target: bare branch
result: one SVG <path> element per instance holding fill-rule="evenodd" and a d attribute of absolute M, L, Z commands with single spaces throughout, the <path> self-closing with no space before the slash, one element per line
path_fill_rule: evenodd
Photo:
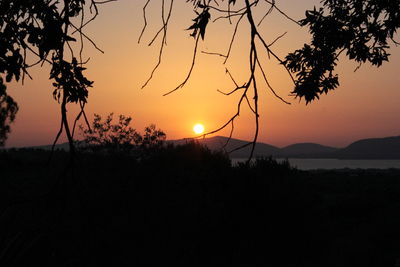
<path fill-rule="evenodd" d="M 72 137 L 74 137 L 76 126 L 77 123 L 82 115 L 84 116 L 85 122 L 90 132 L 92 131 L 88 120 L 85 111 L 85 103 L 81 101 L 79 101 L 80 107 L 81 109 L 74 122 L 73 127 L 72 133 Z"/>
<path fill-rule="evenodd" d="M 218 5 L 219 2 L 214 0 L 215 6 L 210 4 L 211 0 L 201 2 L 201 8 L 207 8 L 212 10 L 219 15 L 214 21 L 225 19 L 231 23 L 233 18 L 237 17 L 231 39 L 226 54 L 204 51 L 200 52 L 204 54 L 218 56 L 225 58 L 223 64 L 227 64 L 226 63 L 231 54 L 238 30 L 244 16 L 246 16 L 251 30 L 250 38 L 249 61 L 250 73 L 247 81 L 240 87 L 227 68 L 226 70 L 235 86 L 230 92 L 224 92 L 217 90 L 218 92 L 228 96 L 241 90 L 241 95 L 237 103 L 237 111 L 231 116 L 229 120 L 216 129 L 201 135 L 202 138 L 217 133 L 230 125 L 231 128 L 228 140 L 224 147 L 228 144 L 233 135 L 235 127 L 235 121 L 240 115 L 244 100 L 254 116 L 255 124 L 255 129 L 254 136 L 252 141 L 242 146 L 231 151 L 232 152 L 241 149 L 250 145 L 252 146 L 248 161 L 249 162 L 254 155 L 255 147 L 259 133 L 259 95 L 256 73 L 258 67 L 268 88 L 273 94 L 276 97 L 286 104 L 290 104 L 277 94 L 269 82 L 263 67 L 258 58 L 256 39 L 261 40 L 261 48 L 278 61 L 287 71 L 293 83 L 295 83 L 295 79 L 284 63 L 271 49 L 273 45 L 286 35 L 286 32 L 277 37 L 268 45 L 259 33 L 257 28 L 268 15 L 275 9 L 285 17 L 299 25 L 299 23 L 290 17 L 284 12 L 276 6 L 275 0 L 265 0 L 270 6 L 266 13 L 257 25 L 254 21 L 252 10 L 260 1 L 256 0 L 251 1 L 245 0 L 245 7 L 235 10 L 231 10 L 229 1 L 226 9 L 221 9 Z M 164 96 L 168 95 L 176 91 L 185 86 L 189 79 L 195 66 L 199 39 L 199 35 L 197 35 L 193 52 L 192 63 L 185 80 L 172 90 L 164 94 Z M 168 24 L 168 19 L 163 18 L 163 26 L 154 36 L 149 45 L 153 43 L 160 34 L 166 35 L 166 24 Z M 161 62 L 161 56 L 165 39 L 163 38 L 159 56 L 159 60 L 148 81 L 152 78 L 154 72 L 158 67 Z M 143 8 L 145 17 L 145 11 L 147 5 L 150 0 L 148 0 Z M 145 24 L 144 28 L 146 28 L 147 22 L 145 18 Z M 139 41 L 143 34 L 144 30 L 143 28 Z M 251 96 L 248 94 L 252 88 Z"/>
<path fill-rule="evenodd" d="M 271 92 L 275 95 L 274 96 L 281 100 L 282 102 L 286 104 L 291 105 L 291 103 L 285 100 L 277 94 L 270 84 L 267 78 L 263 68 L 262 67 L 259 61 L 259 59 L 257 59 L 257 63 L 260 70 L 264 79 L 264 80 L 266 83 Z"/>
<path fill-rule="evenodd" d="M 141 33 L 138 39 L 138 43 L 140 43 L 142 37 L 147 27 L 146 9 L 150 1 L 151 0 L 147 0 L 147 1 L 143 8 L 143 15 L 144 25 L 142 29 Z"/>
<path fill-rule="evenodd" d="M 268 0 L 264 0 L 268 3 L 272 5 L 273 5 L 274 9 L 275 9 L 284 16 L 284 17 L 293 22 L 299 26 L 301 26 L 301 24 L 297 21 L 289 16 L 279 8 L 276 6 L 275 1 L 272 1 L 272 2 Z"/>
<path fill-rule="evenodd" d="M 185 86 L 185 85 L 189 79 L 194 68 L 197 52 L 198 44 L 200 36 L 200 34 L 198 34 L 196 38 L 196 39 L 193 56 L 192 63 L 189 72 L 186 77 L 185 80 L 174 89 L 164 94 L 163 96 L 167 96 L 168 95 Z"/>
<path fill-rule="evenodd" d="M 234 17 L 243 15 L 240 13 L 237 14 L 231 14 L 224 16 L 220 16 L 214 19 L 213 22 L 217 22 L 219 20 L 224 19 L 228 19 L 231 25 L 231 19 Z"/>
<path fill-rule="evenodd" d="M 77 30 L 75 31 L 77 31 L 91 43 L 95 49 L 104 54 L 104 51 L 98 47 L 94 41 L 84 33 L 83 32 L 83 31 L 74 25 L 75 24 L 70 23 L 71 26 Z"/>
<path fill-rule="evenodd" d="M 231 40 L 229 46 L 228 51 L 226 55 L 226 58 L 224 62 L 225 65 L 230 55 L 232 49 L 233 43 L 235 39 L 237 32 L 238 27 L 240 23 L 240 22 L 244 16 L 245 14 L 246 13 L 242 13 L 235 26 L 234 32 L 233 32 Z"/>
<path fill-rule="evenodd" d="M 145 88 L 152 79 L 154 75 L 154 74 L 161 64 L 162 60 L 163 50 L 164 52 L 164 47 L 166 44 L 167 32 L 167 28 L 172 12 L 174 1 L 175 0 L 171 0 L 169 9 L 168 14 L 166 20 L 164 17 L 164 0 L 162 2 L 162 11 L 163 25 L 161 29 L 157 33 L 153 39 L 150 43 L 149 46 L 153 43 L 156 38 L 161 31 L 163 32 L 163 37 L 162 39 L 157 63 L 153 69 L 149 77 L 146 81 L 142 86 L 141 89 Z"/>
<path fill-rule="evenodd" d="M 201 51 L 201 53 L 209 55 L 213 55 L 218 56 L 225 58 L 228 56 L 222 54 L 213 52 Z"/>
<path fill-rule="evenodd" d="M 280 35 L 267 46 L 269 47 L 273 46 L 273 45 L 287 34 L 287 32 L 284 32 L 284 33 Z"/>
<path fill-rule="evenodd" d="M 237 87 L 239 87 L 235 80 L 228 69 L 226 67 L 226 73 L 228 73 L 228 74 L 235 85 Z"/>
<path fill-rule="evenodd" d="M 228 152 L 229 154 L 242 149 L 251 145 L 253 145 L 253 142 L 249 142 L 232 150 Z"/>
<path fill-rule="evenodd" d="M 111 2 L 115 2 L 119 0 L 106 0 L 104 1 L 93 1 L 93 3 L 98 4 L 103 4 Z"/>
<path fill-rule="evenodd" d="M 293 83 L 296 84 L 295 80 L 292 74 L 289 69 L 288 69 L 284 63 L 269 47 L 269 46 L 258 32 L 256 32 L 256 36 L 259 38 L 262 43 L 264 47 L 279 63 L 283 65 L 290 77 Z"/>
<path fill-rule="evenodd" d="M 217 92 L 218 92 L 226 96 L 227 96 L 231 95 L 237 91 L 242 89 L 246 89 L 248 87 L 244 85 L 244 86 L 237 87 L 230 91 L 231 92 L 226 93 L 218 89 L 217 88 Z"/>
<path fill-rule="evenodd" d="M 255 109 L 252 108 L 254 107 L 252 107 L 250 102 L 246 94 L 245 99 L 246 101 L 250 110 L 254 113 L 256 113 Z"/>
<path fill-rule="evenodd" d="M 275 0 L 272 0 L 272 1 L 271 5 L 269 9 L 266 13 L 262 18 L 258 24 L 257 26 L 260 26 L 261 24 L 265 19 L 268 15 L 272 13 L 273 9 L 275 6 Z"/>
<path fill-rule="evenodd" d="M 225 148 L 228 144 L 229 142 L 232 138 L 234 130 L 234 121 L 231 121 L 231 129 L 230 134 L 228 138 L 223 146 L 223 147 L 225 151 Z"/>

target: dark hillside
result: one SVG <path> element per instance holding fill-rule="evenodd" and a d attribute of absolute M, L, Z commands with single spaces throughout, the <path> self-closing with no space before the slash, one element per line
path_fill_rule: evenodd
<path fill-rule="evenodd" d="M 68 153 L 58 151 L 51 165 L 46 165 L 49 152 L 32 150 L 0 152 L 0 166 L 3 170 L 0 183 L 0 266 L 335 266 L 339 267 L 368 266 L 394 266 L 399 261 L 400 219 L 397 215 L 400 205 L 400 172 L 395 170 L 379 171 L 346 171 L 302 172 L 292 169 L 286 162 L 280 163 L 270 159 L 258 160 L 250 166 L 240 164 L 233 168 L 225 156 L 192 143 L 184 146 L 165 148 L 143 154 L 139 161 L 130 156 L 118 154 L 80 154 L 73 169 L 65 170 Z"/>
<path fill-rule="evenodd" d="M 336 155 L 338 158 L 355 159 L 400 159 L 400 136 L 396 137 L 378 138 L 360 140 L 351 144 L 347 147 L 338 151 Z"/>
<path fill-rule="evenodd" d="M 284 157 L 292 157 L 299 158 L 297 157 L 314 158 L 329 157 L 332 153 L 338 150 L 337 148 L 325 146 L 319 144 L 311 143 L 298 143 L 296 144 L 290 145 L 281 149 L 280 150 L 280 155 Z"/>
<path fill-rule="evenodd" d="M 229 140 L 228 137 L 218 136 L 214 137 L 206 138 L 196 140 L 200 143 L 207 146 L 210 149 L 216 151 L 224 151 L 229 152 L 246 144 L 250 142 L 242 140 L 232 138 Z M 262 143 L 257 143 L 254 153 L 254 157 L 262 157 L 275 156 L 279 154 L 279 148 L 268 144 Z M 251 151 L 251 145 L 240 150 L 232 152 L 230 155 L 231 158 L 247 158 Z M 171 141 L 176 144 L 184 144 L 188 141 L 184 140 Z M 230 141 L 227 143 L 228 140 Z"/>

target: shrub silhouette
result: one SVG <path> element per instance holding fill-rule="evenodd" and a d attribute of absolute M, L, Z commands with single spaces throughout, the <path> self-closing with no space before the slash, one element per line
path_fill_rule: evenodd
<path fill-rule="evenodd" d="M 155 124 L 146 127 L 143 136 L 130 126 L 132 120 L 131 116 L 119 115 L 118 122 L 114 124 L 112 123 L 113 119 L 113 113 L 110 113 L 103 122 L 100 115 L 94 113 L 94 119 L 92 123 L 92 127 L 89 129 L 85 129 L 80 125 L 80 129 L 84 140 L 78 142 L 81 150 L 84 151 L 110 153 L 114 154 L 117 153 L 130 153 L 152 149 L 162 146 L 166 138 L 166 134 L 161 130 L 156 128 Z"/>

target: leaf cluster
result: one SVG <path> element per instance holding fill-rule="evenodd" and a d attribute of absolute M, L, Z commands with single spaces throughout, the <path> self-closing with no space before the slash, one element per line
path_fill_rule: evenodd
<path fill-rule="evenodd" d="M 66 41 L 76 41 L 63 30 L 65 26 L 70 24 L 70 21 L 63 19 L 64 13 L 68 12 L 69 17 L 76 17 L 82 9 L 85 0 L 72 0 L 68 1 L 68 8 L 64 8 L 60 13 L 60 1 L 42 0 L 19 0 L 15 1 L 7 0 L 2 0 L 0 3 L 0 68 L 0 73 L 7 73 L 5 81 L 10 82 L 13 77 L 18 81 L 21 75 L 21 70 L 25 72 L 28 67 L 25 61 L 24 51 L 28 49 L 33 51 L 37 47 L 39 59 L 45 60 L 48 54 L 52 51 L 58 52 L 63 46 Z"/>
<path fill-rule="evenodd" d="M 88 22 L 84 23 L 84 9 L 86 2 L 91 3 L 90 8 L 91 14 L 93 7 L 96 13 L 90 21 L 94 19 L 97 14 L 97 2 L 90 0 L 0 0 L 0 75 L 5 75 L 5 81 L 10 82 L 14 79 L 18 81 L 26 75 L 32 78 L 27 71 L 30 67 L 40 64 L 49 63 L 51 67 L 50 78 L 54 80 L 53 85 L 55 89 L 52 94 L 57 101 L 62 101 L 62 116 L 66 118 L 66 103 L 79 103 L 83 111 L 88 95 L 88 87 L 92 86 L 93 82 L 88 80 L 83 73 L 85 69 L 82 62 L 83 36 L 88 37 L 82 33 L 82 29 Z M 77 32 L 81 35 L 80 63 L 76 58 L 69 42 L 77 41 L 71 35 Z M 1 113 L 6 116 L 14 116 L 18 109 L 13 108 L 17 104 L 13 105 L 3 105 L 2 109 L 8 107 L 13 110 Z M 64 118 L 63 123 L 71 144 L 72 140 L 68 127 L 68 122 Z M 79 17 L 81 24 L 79 28 L 72 23 L 73 19 Z M 9 126 L 0 124 L 0 130 L 9 131 Z M 66 60 L 68 55 L 64 50 L 68 47 L 72 59 Z M 12 122 L 14 118 L 2 118 L 3 122 Z M 28 59 L 35 60 L 34 63 L 27 63 Z M 72 33 L 71 29 L 75 29 Z"/>
<path fill-rule="evenodd" d="M 354 60 L 360 64 L 368 62 L 375 66 L 381 66 L 383 62 L 388 61 L 390 54 L 386 51 L 390 48 L 389 41 L 396 43 L 393 38 L 400 25 L 400 0 L 386 0 L 382 1 L 374 0 L 363 1 L 359 0 L 322 0 L 323 7 L 319 9 L 308 10 L 304 19 L 299 22 L 303 26 L 308 26 L 312 35 L 312 40 L 310 44 L 305 44 L 304 47 L 288 55 L 284 62 L 287 68 L 296 74 L 295 88 L 293 92 L 296 97 L 304 97 L 307 103 L 319 98 L 320 95 L 334 89 L 339 85 L 338 76 L 333 71 L 337 63 L 339 55 L 344 51 L 350 60 Z"/>
<path fill-rule="evenodd" d="M 16 102 L 14 101 L 12 97 L 8 96 L 6 90 L 6 86 L 3 82 L 3 78 L 1 76 L 0 79 L 0 146 L 4 146 L 5 141 L 7 138 L 9 131 L 10 133 L 10 128 L 9 124 L 14 121 L 15 117 L 16 114 L 18 110 L 18 106 Z"/>
<path fill-rule="evenodd" d="M 195 12 L 197 16 L 193 19 L 194 23 L 186 30 L 193 30 L 191 34 L 190 35 L 195 38 L 196 38 L 198 33 L 200 32 L 200 33 L 202 40 L 204 40 L 206 28 L 211 17 L 210 10 L 210 6 L 211 1 L 209 0 L 208 1 L 202 0 L 186 0 L 186 2 L 189 2 L 193 4 L 194 8 L 194 12 Z M 236 0 L 229 0 L 228 2 L 228 6 L 234 6 L 236 2 Z M 198 13 L 197 9 L 202 9 L 202 11 Z M 213 1 L 218 5 L 219 5 L 218 1 Z"/>
<path fill-rule="evenodd" d="M 197 16 L 194 20 L 193 18 L 194 23 L 186 30 L 193 30 L 193 31 L 190 35 L 195 38 L 197 37 L 199 31 L 201 36 L 201 37 L 204 41 L 204 39 L 206 28 L 211 16 L 209 12 L 209 8 L 205 6 L 201 5 L 199 6 L 203 9 L 201 13 L 200 13 L 196 11 L 194 12 L 198 15 Z"/>
<path fill-rule="evenodd" d="M 50 75 L 50 79 L 54 79 L 53 86 L 56 88 L 53 92 L 53 97 L 58 101 L 60 101 L 61 91 L 66 99 L 67 103 L 71 102 L 76 103 L 79 101 L 82 103 L 86 103 L 88 96 L 88 87 L 92 87 L 93 81 L 89 81 L 82 73 L 86 68 L 79 65 L 75 57 L 72 60 L 72 62 L 68 62 L 56 56 L 53 56 L 52 61 L 52 67 Z"/>

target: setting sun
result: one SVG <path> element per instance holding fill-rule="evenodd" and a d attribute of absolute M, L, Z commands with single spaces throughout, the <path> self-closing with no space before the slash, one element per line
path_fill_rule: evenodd
<path fill-rule="evenodd" d="M 193 130 L 196 134 L 202 134 L 204 131 L 204 126 L 201 124 L 199 123 L 194 125 Z"/>

